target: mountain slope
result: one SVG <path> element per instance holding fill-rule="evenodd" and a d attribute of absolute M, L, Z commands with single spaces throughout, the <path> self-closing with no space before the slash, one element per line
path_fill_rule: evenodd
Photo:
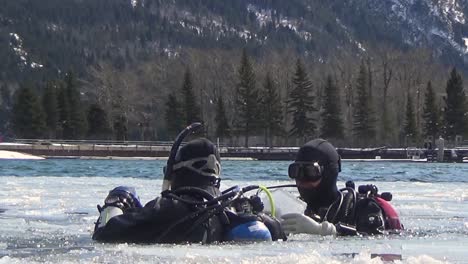
<path fill-rule="evenodd" d="M 244 0 L 232 1 L 210 0 L 66 0 L 20 0 L 4 2 L 0 13 L 0 51 L 2 79 L 12 80 L 22 77 L 35 78 L 45 73 L 52 74 L 72 68 L 84 74 L 86 68 L 100 61 L 110 61 L 116 65 L 141 61 L 153 53 L 177 54 L 178 50 L 186 48 L 211 49 L 238 49 L 245 46 L 259 54 L 268 50 L 293 49 L 299 53 L 312 55 L 319 60 L 325 59 L 337 50 L 345 50 L 350 53 L 365 52 L 370 48 L 382 45 L 391 45 L 404 49 L 416 47 L 429 48 L 441 61 L 466 68 L 468 61 L 468 2 L 460 0 L 334 0 L 330 1 L 308 0 Z"/>

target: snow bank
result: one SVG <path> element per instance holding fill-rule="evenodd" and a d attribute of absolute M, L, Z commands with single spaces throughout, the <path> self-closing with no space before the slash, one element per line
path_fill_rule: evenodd
<path fill-rule="evenodd" d="M 35 160 L 40 159 L 44 159 L 43 157 L 26 154 L 17 152 L 0 150 L 0 159 L 30 159 Z"/>

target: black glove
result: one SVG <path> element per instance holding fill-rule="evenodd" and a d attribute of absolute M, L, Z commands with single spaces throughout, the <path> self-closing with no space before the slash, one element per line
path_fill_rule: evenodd
<path fill-rule="evenodd" d="M 131 208 L 139 207 L 141 208 L 142 206 L 136 193 L 134 188 L 130 187 L 123 186 L 119 186 L 110 191 L 104 202 L 104 207 L 98 206 L 99 213 L 105 208 L 111 206 L 119 208 L 123 211 L 127 210 Z"/>
<path fill-rule="evenodd" d="M 264 208 L 264 205 L 260 197 L 256 195 L 254 195 L 250 197 L 249 201 L 252 207 L 253 212 L 256 213 L 262 212 Z"/>
<path fill-rule="evenodd" d="M 261 220 L 267 227 L 271 234 L 273 242 L 274 241 L 281 239 L 281 240 L 286 241 L 287 237 L 280 223 L 277 219 L 273 217 L 263 213 L 259 213 L 258 216 Z"/>

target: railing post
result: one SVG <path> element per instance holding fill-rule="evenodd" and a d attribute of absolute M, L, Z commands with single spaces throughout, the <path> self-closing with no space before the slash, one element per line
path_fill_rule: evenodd
<path fill-rule="evenodd" d="M 438 150 L 437 151 L 437 161 L 439 162 L 443 162 L 444 160 L 444 143 L 445 143 L 443 138 L 442 137 L 438 137 L 440 138 L 436 140 L 436 146 Z"/>

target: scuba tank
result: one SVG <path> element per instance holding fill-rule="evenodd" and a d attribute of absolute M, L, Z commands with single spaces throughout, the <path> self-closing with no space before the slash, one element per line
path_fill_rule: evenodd
<path fill-rule="evenodd" d="M 103 208 L 99 204 L 97 207 L 100 215 L 96 224 L 96 228 L 104 227 L 110 219 L 115 216 L 123 214 L 124 210 L 132 208 L 141 208 L 143 207 L 135 190 L 135 188 L 127 186 L 118 186 L 109 192 L 108 196 L 105 199 Z"/>
<path fill-rule="evenodd" d="M 226 235 L 225 238 L 226 241 L 272 241 L 272 237 L 270 232 L 266 225 L 262 222 L 256 220 L 252 220 L 245 223 L 239 224 L 229 230 Z"/>
<path fill-rule="evenodd" d="M 258 220 L 257 215 L 260 212 L 264 210 L 264 206 L 260 198 L 256 195 L 249 198 L 245 197 L 241 197 L 233 201 L 227 214 L 230 221 L 230 225 L 225 236 L 225 241 L 272 241 L 272 234 L 266 225 L 262 222 Z"/>
<path fill-rule="evenodd" d="M 111 218 L 118 215 L 122 215 L 123 214 L 123 210 L 117 207 L 111 206 L 107 207 L 106 207 L 101 210 L 100 213 L 98 220 L 96 223 L 96 227 L 94 228 L 99 228 L 104 227 Z"/>

